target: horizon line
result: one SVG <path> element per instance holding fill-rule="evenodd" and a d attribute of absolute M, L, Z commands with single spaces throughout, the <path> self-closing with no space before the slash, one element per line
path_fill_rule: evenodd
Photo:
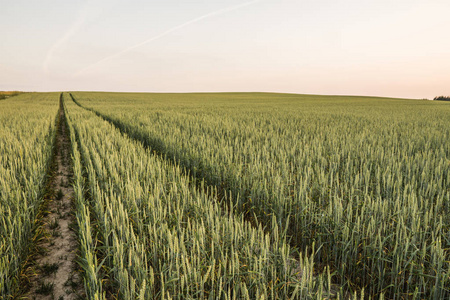
<path fill-rule="evenodd" d="M 169 91 L 171 92 L 163 91 L 123 91 L 101 90 L 58 90 L 36 91 L 12 90 L 5 90 L 0 92 L 10 92 L 33 93 L 61 93 L 66 92 L 103 93 L 125 93 L 132 94 L 130 93 L 139 94 L 258 94 L 256 93 L 265 94 L 276 94 L 314 96 L 341 97 L 355 97 L 378 98 L 400 99 L 407 100 L 425 100 L 429 101 L 434 99 L 422 98 L 410 98 L 406 97 L 386 96 L 375 95 L 341 94 L 336 94 L 302 93 L 295 92 L 265 91 L 180 91 Z"/>

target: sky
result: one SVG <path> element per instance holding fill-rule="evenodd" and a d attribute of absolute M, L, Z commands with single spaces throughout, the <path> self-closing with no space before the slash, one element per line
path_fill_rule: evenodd
<path fill-rule="evenodd" d="M 309 94 L 362 95 L 414 98 L 432 98 L 438 95 L 450 95 L 450 0 L 243 0 L 163 0 L 126 0 L 39 1 L 0 0 L 0 90 L 49 91 L 76 91 L 181 92 L 240 91 L 283 92 Z"/>

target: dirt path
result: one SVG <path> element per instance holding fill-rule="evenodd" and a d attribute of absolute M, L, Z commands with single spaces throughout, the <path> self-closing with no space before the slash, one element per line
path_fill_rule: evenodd
<path fill-rule="evenodd" d="M 77 271 L 76 259 L 77 243 L 77 238 L 75 233 L 71 228 L 76 222 L 75 217 L 72 212 L 72 201 L 74 193 L 73 189 L 70 183 L 71 173 L 70 141 L 65 122 L 65 116 L 62 102 L 59 113 L 60 120 L 56 138 L 56 152 L 55 156 L 56 164 L 56 173 L 52 179 L 51 185 L 54 190 L 54 196 L 51 200 L 48 207 L 48 214 L 44 222 L 48 239 L 41 246 L 44 250 L 45 254 L 37 258 L 35 267 L 36 271 L 36 275 L 32 282 L 32 287 L 28 297 L 30 299 L 54 299 L 58 300 L 83 299 L 83 288 L 80 276 Z"/>

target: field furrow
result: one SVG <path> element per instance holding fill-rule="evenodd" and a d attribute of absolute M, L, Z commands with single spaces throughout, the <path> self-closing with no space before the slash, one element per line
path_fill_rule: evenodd
<path fill-rule="evenodd" d="M 35 273 L 31 280 L 31 288 L 27 294 L 34 300 L 57 299 L 79 299 L 83 297 L 83 289 L 78 264 L 77 251 L 78 247 L 77 236 L 74 230 L 75 217 L 72 209 L 73 207 L 74 190 L 72 186 L 72 166 L 70 154 L 70 143 L 62 100 L 62 94 L 60 94 L 60 107 L 56 123 L 57 129 L 54 147 L 54 156 L 52 162 L 52 169 L 48 177 L 48 194 L 44 213 L 39 220 L 42 224 L 42 234 L 46 237 L 38 243 L 39 251 L 35 255 L 33 266 Z"/>

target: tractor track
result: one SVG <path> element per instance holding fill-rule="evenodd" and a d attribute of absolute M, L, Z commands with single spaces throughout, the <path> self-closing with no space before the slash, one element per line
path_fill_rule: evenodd
<path fill-rule="evenodd" d="M 66 124 L 64 107 L 60 98 L 60 107 L 58 115 L 54 162 L 55 170 L 50 179 L 50 186 L 52 191 L 43 223 L 43 229 L 46 237 L 39 246 L 42 254 L 36 257 L 34 265 L 34 275 L 31 279 L 31 288 L 27 295 L 27 299 L 55 299 L 60 300 L 83 299 L 83 286 L 79 268 L 76 262 L 78 246 L 76 233 L 73 229 L 76 223 L 73 211 L 73 199 L 74 191 L 71 185 L 72 170 L 70 152 L 70 140 Z"/>

